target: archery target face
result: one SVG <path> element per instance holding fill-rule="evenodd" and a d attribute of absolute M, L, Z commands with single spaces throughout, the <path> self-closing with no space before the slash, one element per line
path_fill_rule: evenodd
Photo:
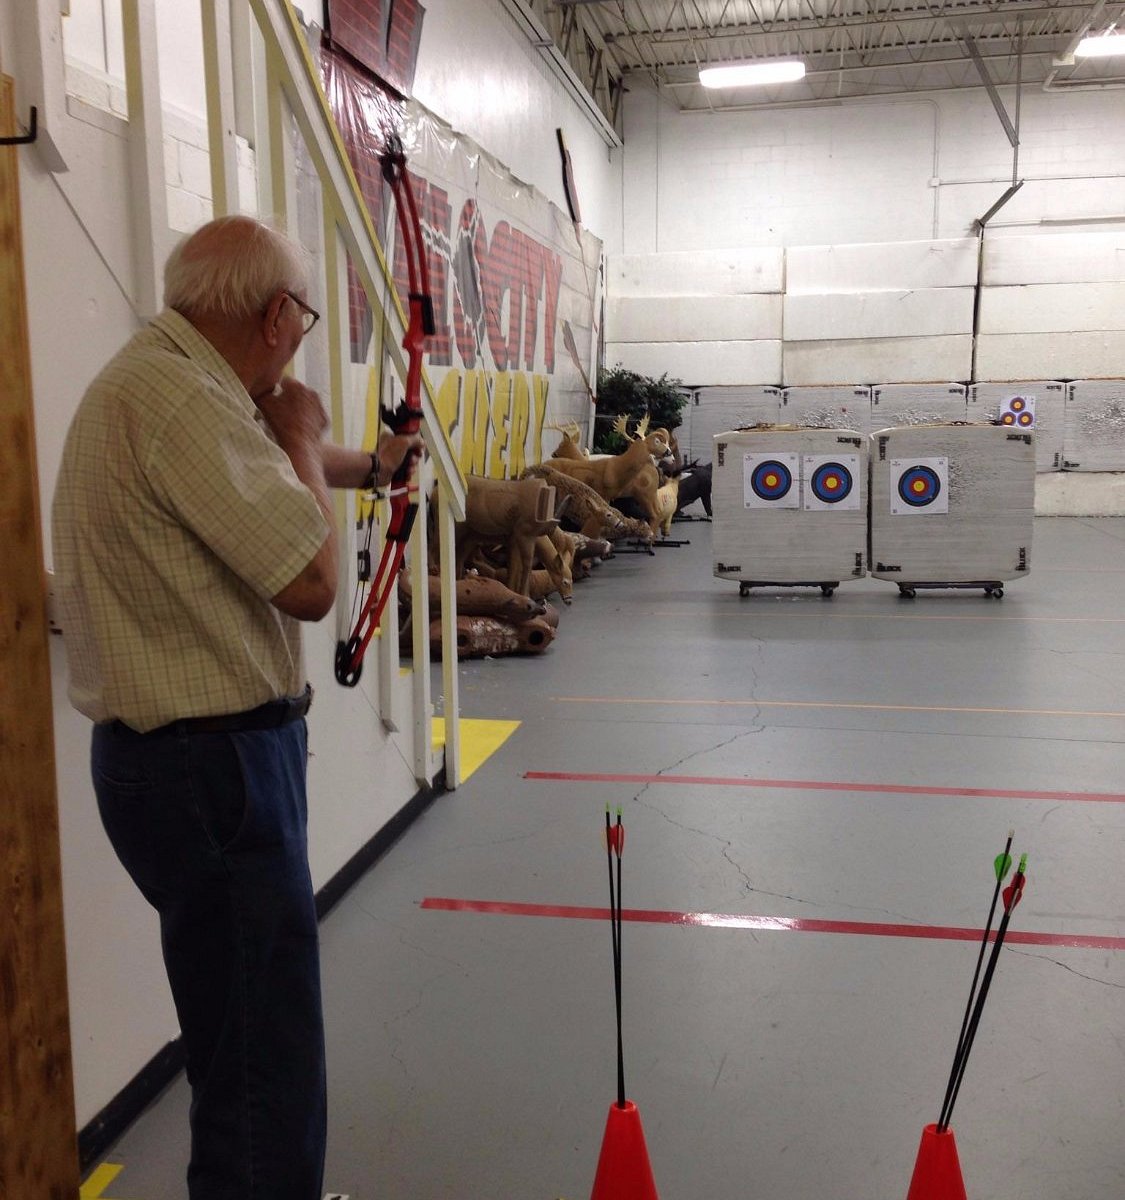
<path fill-rule="evenodd" d="M 948 486 L 949 478 L 947 457 L 890 460 L 890 494 L 892 514 L 901 515 L 949 513 Z"/>
<path fill-rule="evenodd" d="M 1035 425 L 1035 398 L 1031 396 L 1014 396 L 1005 401 L 1001 406 L 999 416 L 999 425 L 1020 430 L 1032 430 Z"/>
<path fill-rule="evenodd" d="M 771 454 L 767 453 L 743 455 L 744 507 L 749 508 L 776 508 L 795 509 L 800 507 L 799 471 L 799 456 L 794 453 Z"/>
<path fill-rule="evenodd" d="M 860 509 L 859 455 L 804 455 L 802 461 L 802 486 L 803 506 L 805 511 L 820 510 L 852 511 Z"/>

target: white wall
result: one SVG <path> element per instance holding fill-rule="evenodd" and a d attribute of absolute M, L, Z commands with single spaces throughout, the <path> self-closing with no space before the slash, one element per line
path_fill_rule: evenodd
<path fill-rule="evenodd" d="M 17 108 L 27 110 L 26 80 L 39 76 L 40 53 L 29 17 L 38 3 L 48 25 L 47 54 L 60 87 L 51 97 L 51 134 L 69 169 L 52 174 L 42 146 L 20 151 L 21 195 L 39 474 L 48 565 L 50 561 L 49 510 L 67 425 L 90 378 L 140 324 L 134 306 L 133 215 L 128 186 L 127 132 L 119 90 L 121 54 L 119 26 L 94 0 L 72 0 L 66 45 L 72 81 L 81 80 L 86 101 L 65 103 L 58 0 L 0 0 L 0 70 L 17 78 Z M 155 919 L 120 868 L 101 830 L 88 777 L 88 722 L 68 707 L 62 642 L 55 638 L 51 651 L 69 982 L 78 1122 L 87 1124 L 178 1031 L 160 961 Z M 563 125 L 571 144 L 589 227 L 616 209 L 616 178 L 596 136 L 544 71 L 531 48 L 511 35 L 498 3 L 446 4 L 429 3 L 433 20 L 421 48 L 420 80 L 429 80 L 425 100 L 455 125 L 463 126 L 500 160 L 513 155 L 528 181 L 562 202 L 555 127 Z M 415 793 L 410 681 L 398 678 L 392 700 L 400 732 L 389 737 L 378 720 L 377 672 L 372 664 L 357 691 L 341 690 L 332 678 L 333 622 L 331 617 L 306 632 L 307 657 L 317 700 L 310 721 L 310 857 L 315 885 L 321 886 Z M 198 5 L 158 0 L 172 223 L 185 227 L 207 217 L 209 182 L 198 158 L 202 90 L 198 76 Z M 462 44 L 453 56 L 450 49 L 490 22 L 498 39 L 509 37 L 503 54 L 507 95 L 527 100 L 526 110 L 492 96 L 465 103 L 477 75 Z M 530 124 L 535 113 L 548 114 L 538 137 Z M 499 75 L 500 60 L 490 54 L 485 67 Z M 449 68 L 449 56 L 464 64 L 463 76 Z M 177 219 L 174 192 L 186 196 Z M 319 0 L 306 0 L 305 9 L 319 11 Z"/>
<path fill-rule="evenodd" d="M 607 252 L 619 249 L 621 150 L 611 151 L 497 0 L 426 0 L 414 97 L 458 130 L 469 135 L 521 179 L 531 184 L 565 211 L 566 203 L 555 128 L 562 127 L 571 153 L 584 225 L 607 244 Z M 177 115 L 202 121 L 205 111 L 199 5 L 178 0 L 156 0 L 159 65 L 165 102 Z M 71 14 L 65 23 L 67 60 L 88 78 L 112 83 L 124 80 L 120 0 L 71 0 Z M 309 22 L 325 27 L 323 0 L 296 0 L 295 6 Z M 122 93 L 116 111 L 125 112 Z"/>
<path fill-rule="evenodd" d="M 667 96 L 636 84 L 625 97 L 624 204 L 623 252 L 629 254 L 754 246 L 828 245 L 963 237 L 1003 192 L 1012 175 L 1012 150 L 984 89 L 914 98 L 850 101 L 834 106 L 720 114 L 680 114 Z M 1019 173 L 1028 183 L 989 225 L 995 231 L 1010 228 L 1085 228 L 1125 228 L 1125 91 L 1059 94 L 1028 88 L 1022 98 Z M 1009 114 L 1014 114 L 1014 89 L 1001 89 Z M 1115 225 L 1087 220 L 1116 215 Z"/>
<path fill-rule="evenodd" d="M 556 129 L 562 127 L 571 156 L 583 225 L 603 241 L 607 254 L 620 250 L 621 174 L 622 149 L 611 150 L 497 0 L 426 0 L 419 61 L 414 87 L 415 98 L 505 164 L 518 178 L 532 184 L 565 212 L 567 208 Z"/>

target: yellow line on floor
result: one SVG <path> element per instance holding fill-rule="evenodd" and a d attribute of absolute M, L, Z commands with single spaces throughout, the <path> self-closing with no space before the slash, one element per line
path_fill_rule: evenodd
<path fill-rule="evenodd" d="M 602 697 L 556 696 L 552 700 L 562 703 L 618 704 L 634 706 L 639 705 L 657 705 L 683 707 L 722 706 L 741 707 L 873 710 L 877 711 L 979 714 L 1124 719 L 1125 712 L 1109 711 L 1058 710 L 963 706 L 900 705 L 851 702 L 762 700 L 754 698 L 744 699 L 666 699 L 629 697 Z"/>
<path fill-rule="evenodd" d="M 506 742 L 522 722 L 507 720 L 472 719 L 462 717 L 459 721 L 461 744 L 461 782 L 465 781 Z M 446 730 L 444 718 L 435 718 L 433 724 L 433 746 L 435 750 L 445 746 Z"/>
<path fill-rule="evenodd" d="M 103 1195 L 104 1190 L 123 1171 L 123 1166 L 107 1162 L 101 1164 L 93 1170 L 79 1190 L 79 1200 L 110 1200 Z"/>

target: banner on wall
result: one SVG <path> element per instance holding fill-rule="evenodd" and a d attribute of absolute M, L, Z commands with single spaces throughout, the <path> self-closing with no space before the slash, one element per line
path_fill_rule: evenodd
<path fill-rule="evenodd" d="M 533 188 L 518 180 L 501 164 L 414 101 L 400 105 L 345 60 L 326 49 L 322 59 L 326 90 L 376 228 L 389 252 L 401 302 L 407 303 L 406 268 L 392 206 L 385 195 L 377 156 L 392 133 L 402 138 L 422 222 L 434 302 L 436 334 L 428 340 L 426 366 L 441 417 L 465 473 L 511 479 L 555 449 L 550 426 L 574 421 L 587 430 L 593 413 L 589 381 L 594 375 L 603 272 L 601 242 Z M 386 331 L 376 324 L 355 278 L 350 289 L 352 361 L 369 364 L 378 375 Z M 376 400 L 397 401 L 389 375 L 370 386 L 364 443 L 373 441 Z"/>

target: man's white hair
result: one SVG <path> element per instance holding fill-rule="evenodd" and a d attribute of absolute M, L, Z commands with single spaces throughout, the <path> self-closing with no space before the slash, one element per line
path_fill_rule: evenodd
<path fill-rule="evenodd" d="M 304 292 L 308 281 L 309 255 L 300 245 L 263 222 L 241 215 L 230 215 L 213 220 L 180 241 L 167 260 L 164 271 L 164 304 L 187 316 L 220 316 L 238 320 L 263 311 L 270 301 L 280 290 Z"/>

